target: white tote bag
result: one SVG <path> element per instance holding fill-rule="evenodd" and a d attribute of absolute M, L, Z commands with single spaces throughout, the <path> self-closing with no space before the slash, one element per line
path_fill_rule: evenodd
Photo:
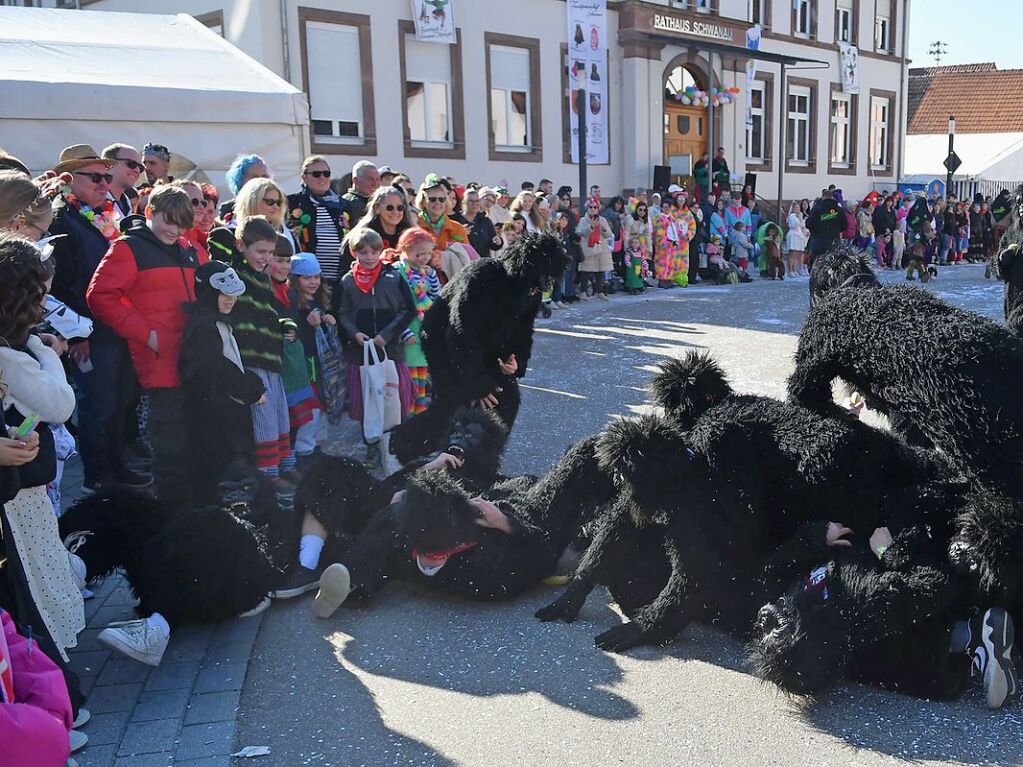
<path fill-rule="evenodd" d="M 363 405 L 363 431 L 365 440 L 370 443 L 378 442 L 384 432 L 401 423 L 401 408 L 398 373 L 395 363 L 389 359 L 385 351 L 378 351 L 374 343 L 370 341 L 363 345 L 363 364 L 360 370 L 360 376 Z"/>

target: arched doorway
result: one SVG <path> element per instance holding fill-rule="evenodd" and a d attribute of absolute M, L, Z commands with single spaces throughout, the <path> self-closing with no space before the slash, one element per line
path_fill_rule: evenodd
<path fill-rule="evenodd" d="M 672 167 L 672 182 L 692 186 L 692 172 L 695 165 L 708 149 L 708 131 L 707 108 L 700 106 L 685 105 L 678 100 L 689 86 L 699 90 L 707 90 L 707 86 L 700 73 L 684 64 L 680 64 L 669 71 L 664 84 L 664 99 L 663 164 Z"/>

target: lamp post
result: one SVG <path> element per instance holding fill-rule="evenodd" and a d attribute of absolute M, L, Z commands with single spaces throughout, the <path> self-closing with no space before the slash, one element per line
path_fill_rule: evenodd
<path fill-rule="evenodd" d="M 950 115 L 948 123 L 948 156 L 949 160 L 946 160 L 946 166 L 948 170 L 946 178 L 946 199 L 952 190 L 954 168 L 950 161 L 954 154 L 955 117 Z"/>

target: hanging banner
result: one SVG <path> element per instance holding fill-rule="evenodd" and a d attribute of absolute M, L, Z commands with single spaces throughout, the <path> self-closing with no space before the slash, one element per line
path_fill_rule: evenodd
<path fill-rule="evenodd" d="M 454 0 L 411 0 L 411 10 L 415 25 L 416 37 L 417 41 L 447 44 L 455 44 L 457 40 L 453 15 L 453 7 Z"/>
<path fill-rule="evenodd" d="M 748 128 L 753 128 L 752 99 L 753 87 L 757 69 L 757 60 L 752 58 L 747 61 L 745 66 L 746 84 L 746 118 L 745 123 Z"/>
<path fill-rule="evenodd" d="M 858 50 L 857 47 L 846 43 L 839 43 L 840 65 L 842 84 L 842 91 L 847 94 L 856 94 L 860 93 L 859 78 Z"/>
<path fill-rule="evenodd" d="M 566 0 L 567 14 L 570 124 L 571 134 L 571 156 L 573 164 L 579 162 L 578 135 L 581 118 L 586 131 L 587 164 L 609 164 L 607 94 L 608 88 L 606 25 L 606 0 Z"/>

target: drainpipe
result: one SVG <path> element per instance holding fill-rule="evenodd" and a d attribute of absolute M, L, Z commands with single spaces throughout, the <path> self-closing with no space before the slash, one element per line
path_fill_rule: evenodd
<path fill-rule="evenodd" d="M 898 128 L 900 136 L 897 167 L 896 186 L 901 179 L 904 169 L 904 149 L 906 137 L 906 128 L 904 124 L 904 117 L 905 101 L 907 97 L 906 85 L 907 69 L 906 57 L 907 53 L 907 34 L 909 25 L 911 0 L 905 0 L 904 7 L 901 41 L 900 62 L 900 83 L 898 117 Z"/>
<path fill-rule="evenodd" d="M 287 81 L 291 83 L 289 30 L 287 8 L 287 0 L 280 0 L 280 11 L 282 35 L 283 69 L 283 78 Z"/>

